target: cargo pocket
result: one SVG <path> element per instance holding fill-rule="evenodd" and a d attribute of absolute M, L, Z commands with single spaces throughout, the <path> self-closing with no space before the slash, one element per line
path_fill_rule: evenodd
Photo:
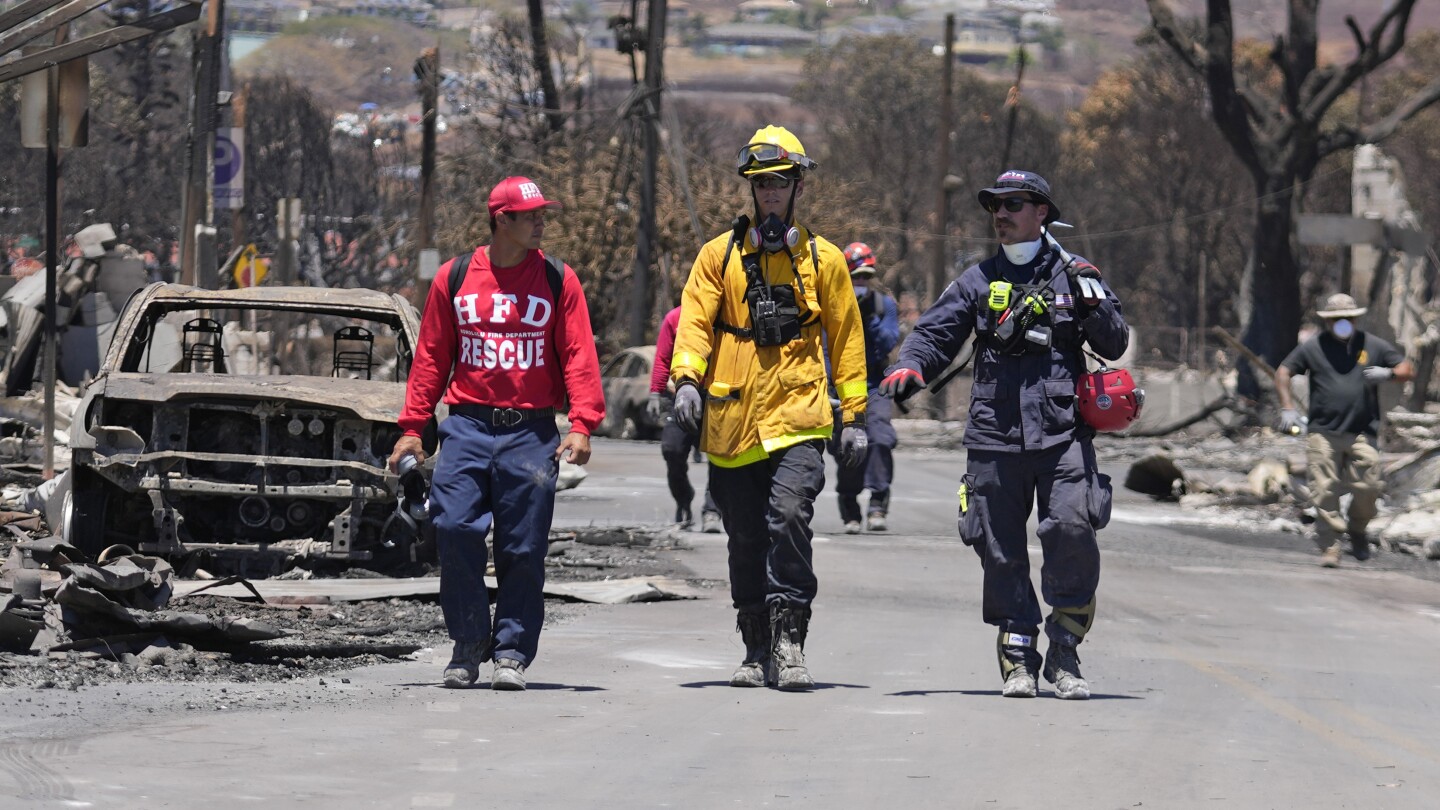
<path fill-rule="evenodd" d="M 1113 505 L 1113 488 L 1110 476 L 1097 472 L 1092 476 L 1088 490 L 1088 508 L 1090 524 L 1097 530 L 1102 529 L 1110 522 Z"/>
<path fill-rule="evenodd" d="M 959 536 L 964 544 L 980 550 L 986 547 L 989 534 L 988 511 L 985 498 L 977 493 L 972 479 L 968 474 L 962 480 L 957 525 Z"/>
<path fill-rule="evenodd" d="M 1045 395 L 1044 413 L 1044 435 L 1050 436 L 1065 435 L 1073 431 L 1076 426 L 1076 385 L 1074 380 L 1047 380 L 1042 384 Z"/>
<path fill-rule="evenodd" d="M 701 451 L 725 456 L 734 455 L 738 450 L 745 424 L 742 414 L 740 386 L 713 380 L 706 389 Z"/>

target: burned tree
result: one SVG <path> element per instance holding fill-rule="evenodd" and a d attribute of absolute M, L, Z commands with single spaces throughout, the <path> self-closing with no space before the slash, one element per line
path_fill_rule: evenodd
<path fill-rule="evenodd" d="M 1245 343 L 1271 364 L 1277 364 L 1295 344 L 1301 321 L 1300 274 L 1294 241 L 1295 219 L 1303 188 L 1326 156 L 1365 143 L 1378 143 L 1392 134 L 1400 124 L 1440 98 L 1440 78 L 1421 88 L 1369 123 L 1341 122 L 1326 114 L 1362 80 L 1402 53 L 1414 0 L 1393 0 L 1366 31 L 1351 16 L 1346 19 L 1356 47 L 1350 61 L 1325 65 L 1319 62 L 1317 20 L 1320 0 L 1292 0 L 1285 34 L 1276 36 L 1269 52 L 1269 75 L 1244 70 L 1237 60 L 1231 0 L 1206 0 L 1206 25 L 1197 35 L 1177 20 L 1171 0 L 1147 0 L 1155 32 L 1172 47 L 1187 66 L 1204 77 L 1209 91 L 1211 116 L 1253 180 L 1257 197 L 1252 250 L 1244 275 L 1240 308 Z M 1253 368 L 1241 381 L 1242 392 L 1253 396 L 1259 391 Z"/>

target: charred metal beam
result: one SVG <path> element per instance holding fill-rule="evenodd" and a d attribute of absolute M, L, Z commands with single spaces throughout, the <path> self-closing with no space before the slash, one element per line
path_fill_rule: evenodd
<path fill-rule="evenodd" d="M 8 30 L 20 22 L 44 11 L 64 1 L 65 0 L 25 0 L 7 11 L 0 12 L 0 31 Z M 0 51 L 1 56 L 5 51 Z"/>
<path fill-rule="evenodd" d="M 0 56 L 8 53 L 27 42 L 47 33 L 110 1 L 108 0 L 71 0 L 59 8 L 9 30 L 0 24 Z"/>
<path fill-rule="evenodd" d="M 186 4 L 168 11 L 147 17 L 132 24 L 115 27 L 76 41 L 48 48 L 0 66 L 0 83 L 44 69 L 49 66 L 102 51 L 141 38 L 166 31 L 194 21 L 200 16 L 201 4 L 192 0 L 183 0 Z"/>

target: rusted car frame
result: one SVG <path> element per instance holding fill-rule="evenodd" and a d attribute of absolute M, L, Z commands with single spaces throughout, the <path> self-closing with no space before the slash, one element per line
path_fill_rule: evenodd
<path fill-rule="evenodd" d="M 71 436 L 70 500 L 64 523 L 70 543 L 93 554 L 118 543 L 146 553 L 177 555 L 200 549 L 261 550 L 286 541 L 307 542 L 311 555 L 360 561 L 416 539 L 415 522 L 396 521 L 397 480 L 384 466 L 401 430 L 396 426 L 419 325 L 416 310 L 400 296 L 365 290 L 268 287 L 218 291 L 155 283 L 136 293 L 125 307 L 99 374 L 84 390 Z M 274 328 L 246 333 L 282 336 L 287 347 L 306 342 L 334 343 L 331 375 L 259 373 L 260 357 L 249 374 L 225 361 L 224 335 L 215 333 L 223 318 L 238 322 L 265 316 Z M 178 362 L 153 368 L 163 333 L 184 322 Z M 357 340 L 365 351 L 342 351 L 342 340 Z M 373 348 L 377 340 L 386 347 L 378 361 Z M 328 325 L 317 338 L 316 324 Z"/>

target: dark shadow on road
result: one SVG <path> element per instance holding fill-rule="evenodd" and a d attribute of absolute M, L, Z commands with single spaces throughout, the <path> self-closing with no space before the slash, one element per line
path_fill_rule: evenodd
<path fill-rule="evenodd" d="M 868 685 L 820 682 L 815 684 L 811 690 L 796 690 L 799 691 L 813 691 L 829 689 L 870 689 Z M 678 684 L 683 688 L 696 689 L 716 687 L 735 688 L 730 686 L 729 681 L 703 681 Z M 775 687 L 764 687 L 773 689 Z M 757 689 L 760 687 L 751 687 Z"/>
<path fill-rule="evenodd" d="M 527 686 L 527 691 L 562 691 L 585 692 L 608 691 L 604 687 L 530 682 Z M 412 688 L 425 688 L 445 690 L 449 691 L 450 689 L 437 682 L 421 682 L 419 683 L 403 683 L 398 686 Z M 490 684 L 483 679 L 471 686 L 453 690 L 454 691 L 475 690 L 491 690 Z"/>
<path fill-rule="evenodd" d="M 910 690 L 890 693 L 886 696 L 906 697 L 954 694 L 970 696 L 979 696 L 998 697 L 1002 695 L 999 689 L 985 690 L 940 690 Z M 1132 695 L 1119 695 L 1095 693 L 1088 699 L 1093 700 L 1114 700 L 1143 699 L 1143 697 Z M 1054 693 L 1042 690 L 1039 697 L 1054 697 Z"/>

